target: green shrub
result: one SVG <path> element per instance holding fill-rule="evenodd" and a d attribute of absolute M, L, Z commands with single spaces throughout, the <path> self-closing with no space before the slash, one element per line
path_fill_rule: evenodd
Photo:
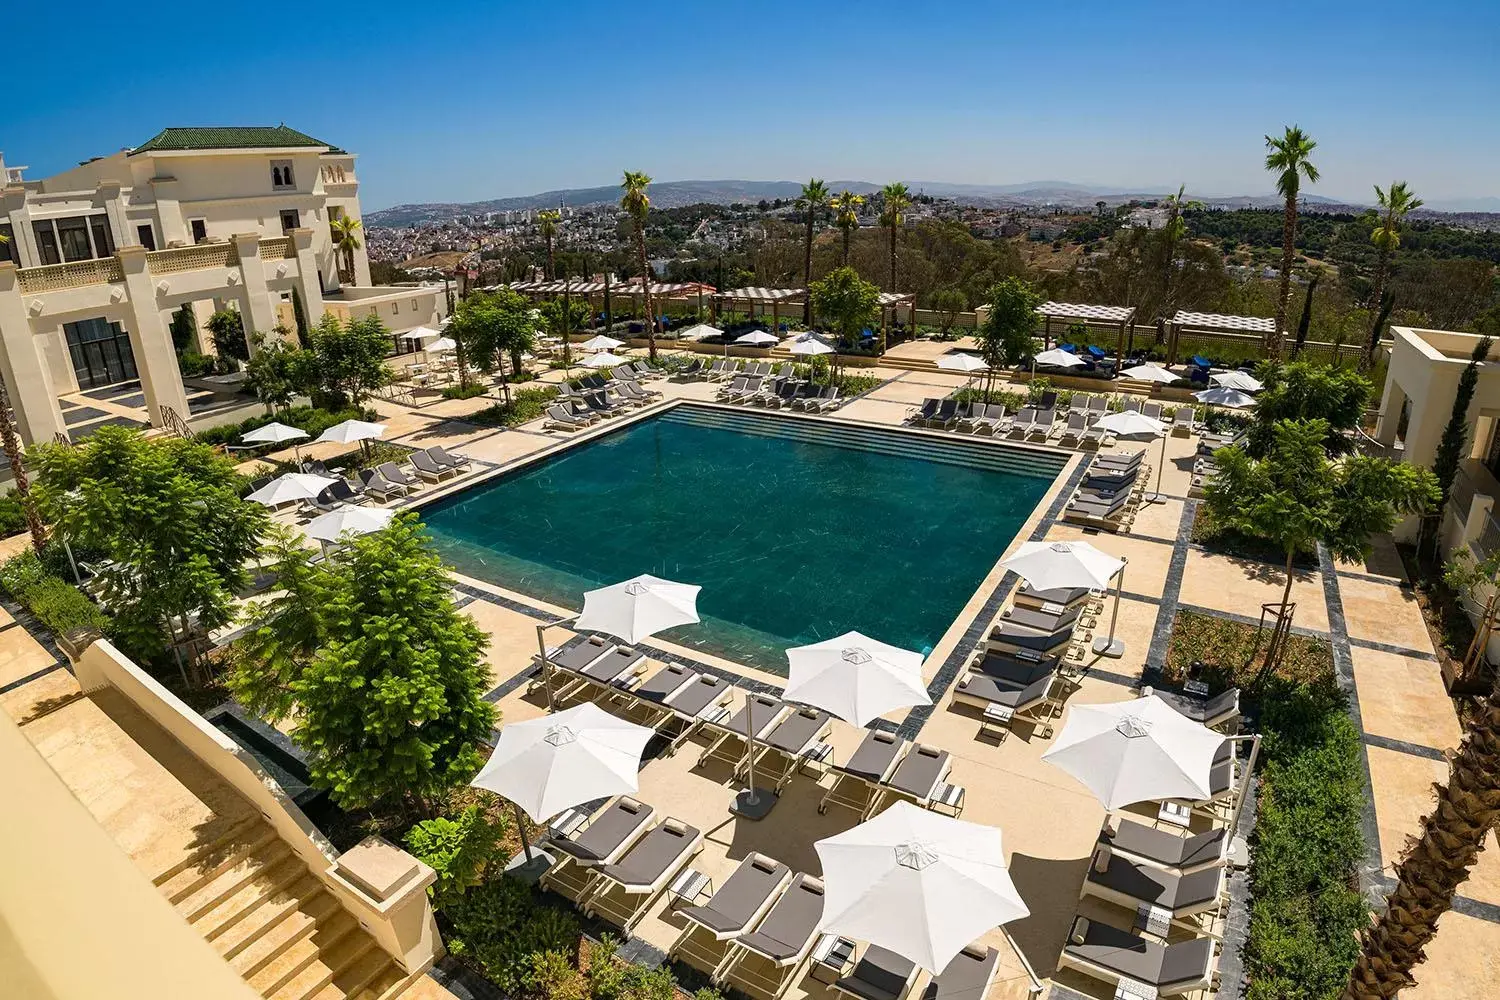
<path fill-rule="evenodd" d="M 196 377 L 211 374 L 215 368 L 215 359 L 210 356 L 191 351 L 186 351 L 178 357 L 180 373 L 183 377 Z"/>
<path fill-rule="evenodd" d="M 0 564 L 0 586 L 30 610 L 37 620 L 55 634 L 62 635 L 77 629 L 93 629 L 102 631 L 109 625 L 109 618 L 80 590 L 49 571 L 33 551 L 29 549 Z"/>
<path fill-rule="evenodd" d="M 420 822 L 406 833 L 405 843 L 414 855 L 437 871 L 437 882 L 428 889 L 434 904 L 440 910 L 482 881 L 489 864 L 500 851 L 504 828 L 503 822 L 489 822 L 477 805 L 470 805 L 454 819 L 442 817 Z"/>
<path fill-rule="evenodd" d="M 572 911 L 549 905 L 529 886 L 509 878 L 498 878 L 475 887 L 449 903 L 443 914 L 451 921 L 455 931 L 449 942 L 453 952 L 477 963 L 485 974 L 503 991 L 513 995 L 521 991 L 527 974 L 532 970 L 532 954 L 550 951 L 560 953 L 576 966 L 581 927 Z"/>
<path fill-rule="evenodd" d="M 24 508 L 13 489 L 0 496 L 0 537 L 9 537 L 28 529 Z"/>
<path fill-rule="evenodd" d="M 242 435 L 273 422 L 279 422 L 305 431 L 313 440 L 330 427 L 349 419 L 373 421 L 378 417 L 372 408 L 348 408 L 333 410 L 298 405 L 280 413 L 259 415 L 238 423 L 211 428 L 195 434 L 198 440 L 209 445 L 239 445 Z M 253 457 L 288 447 L 288 444 L 271 444 L 264 447 L 235 452 L 239 457 Z"/>
<path fill-rule="evenodd" d="M 511 402 L 498 404 L 462 418 L 467 422 L 486 427 L 513 427 L 541 417 L 548 403 L 557 397 L 558 389 L 548 386 L 535 388 L 520 390 L 514 393 Z"/>
<path fill-rule="evenodd" d="M 442 397 L 450 400 L 467 399 L 487 395 L 488 387 L 478 382 L 463 386 L 456 385 L 445 387 L 441 392 Z"/>

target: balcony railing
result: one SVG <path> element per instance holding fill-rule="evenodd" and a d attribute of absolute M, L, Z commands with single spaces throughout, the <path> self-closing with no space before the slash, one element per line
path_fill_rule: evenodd
<path fill-rule="evenodd" d="M 20 269 L 18 273 L 19 289 L 26 293 L 47 292 L 123 281 L 122 267 L 116 257 L 96 259 Z M 239 256 L 232 243 L 205 243 L 189 246 L 148 252 L 146 256 L 148 271 L 155 276 L 203 269 L 232 267 L 239 264 Z M 260 256 L 266 260 L 288 260 L 297 257 L 291 237 L 277 237 L 259 240 Z"/>
<path fill-rule="evenodd" d="M 228 267 L 238 263 L 238 255 L 233 245 L 228 243 L 205 243 L 191 246 L 150 252 L 147 256 L 148 269 L 153 274 L 167 274 L 218 267 Z"/>
<path fill-rule="evenodd" d="M 54 291 L 97 284 L 122 281 L 124 276 L 117 258 L 109 257 L 22 269 L 18 273 L 20 290 L 25 293 Z"/>

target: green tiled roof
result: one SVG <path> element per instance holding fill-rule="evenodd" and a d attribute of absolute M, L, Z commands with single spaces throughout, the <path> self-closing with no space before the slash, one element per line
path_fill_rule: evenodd
<path fill-rule="evenodd" d="M 131 155 L 147 152 L 168 151 L 308 147 L 328 147 L 331 152 L 343 152 L 329 144 L 283 125 L 274 126 L 206 127 L 180 127 L 166 128 L 132 151 Z"/>

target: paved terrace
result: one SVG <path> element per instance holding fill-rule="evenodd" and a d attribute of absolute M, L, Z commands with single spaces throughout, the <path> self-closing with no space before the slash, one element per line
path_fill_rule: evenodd
<path fill-rule="evenodd" d="M 1366 881 L 1373 894 L 1385 892 L 1401 849 L 1430 805 L 1430 785 L 1447 774 L 1442 752 L 1456 747 L 1461 732 L 1439 679 L 1436 657 L 1391 543 L 1385 539 L 1366 565 L 1335 565 L 1325 557 L 1316 571 L 1302 572 L 1294 588 L 1299 626 L 1330 638 L 1343 679 L 1356 693 L 1350 704 L 1364 735 L 1371 789 L 1365 819 L 1369 858 Z M 969 789 L 964 818 L 1002 828 L 1013 876 L 1033 915 L 1009 928 L 1040 976 L 1052 977 L 1104 811 L 1086 790 L 1039 758 L 1049 743 L 1023 725 L 1003 742 L 977 739 L 978 716 L 970 709 L 952 706 L 948 690 L 974 640 L 997 614 L 1014 581 L 992 570 L 927 663 L 937 706 L 889 719 L 906 735 L 951 751 L 955 759 L 951 780 Z M 1119 631 L 1128 646 L 1123 659 L 1094 661 L 1068 704 L 1128 700 L 1146 663 L 1160 663 L 1175 610 L 1187 607 L 1234 618 L 1280 596 L 1277 568 L 1204 552 L 1187 542 L 1197 503 L 1186 499 L 1193 441 L 1171 438 L 1162 487 L 1169 500 L 1143 509 L 1127 536 L 1089 536 L 1101 549 L 1129 557 Z M 763 850 L 799 870 L 818 871 L 812 842 L 854 824 L 852 812 L 835 808 L 819 817 L 812 777 L 797 777 L 770 817 L 759 825 L 735 821 L 725 812 L 738 786 L 715 764 L 695 771 L 696 750 L 690 745 L 674 756 L 653 760 L 641 772 L 641 795 L 659 810 L 705 830 L 707 844 L 693 864 L 719 882 L 749 850 Z M 1413 997 L 1500 997 L 1500 856 L 1486 850 L 1418 973 Z M 479 429 L 462 418 L 493 401 L 479 399 L 408 406 L 382 402 L 378 407 L 398 444 L 460 448 L 482 467 L 455 488 L 588 436 L 541 430 L 540 421 L 512 430 Z M 491 635 L 492 698 L 510 722 L 543 713 L 541 693 L 527 691 L 537 624 L 573 613 L 467 578 L 459 586 L 465 608 Z M 0 701 L 20 719 L 71 679 L 23 627 L 0 625 Z M 886 380 L 879 388 L 824 419 L 896 425 L 921 398 L 945 394 L 966 380 L 944 374 L 876 368 L 867 371 Z M 685 660 L 745 677 L 744 686 L 780 687 L 780 679 L 666 643 L 650 643 L 647 655 Z M 637 929 L 642 958 L 671 946 L 682 928 L 659 901 Z M 1055 496 L 1049 496 L 1017 538 L 1080 538 L 1084 532 L 1055 520 Z M 1016 957 L 995 933 L 1003 964 L 990 998 L 1025 996 L 1026 978 Z M 1106 995 L 1101 985 L 1066 971 L 1058 976 L 1055 996 Z M 714 385 L 657 381 L 668 399 L 712 399 Z M 831 741 L 844 761 L 861 733 L 835 719 Z M 831 997 L 832 993 L 805 976 L 792 996 Z M 1226 996 L 1239 995 L 1233 966 L 1226 963 Z M 417 503 L 454 487 L 424 487 Z"/>

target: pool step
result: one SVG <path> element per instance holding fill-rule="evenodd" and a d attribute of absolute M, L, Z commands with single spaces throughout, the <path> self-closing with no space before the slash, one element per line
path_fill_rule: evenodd
<path fill-rule="evenodd" d="M 937 463 L 1038 478 L 1053 479 L 1061 470 L 1067 459 L 1033 451 L 974 441 L 947 440 L 830 421 L 811 421 L 749 411 L 738 412 L 692 406 L 679 406 L 667 412 L 659 419 L 695 426 L 908 458 Z"/>

